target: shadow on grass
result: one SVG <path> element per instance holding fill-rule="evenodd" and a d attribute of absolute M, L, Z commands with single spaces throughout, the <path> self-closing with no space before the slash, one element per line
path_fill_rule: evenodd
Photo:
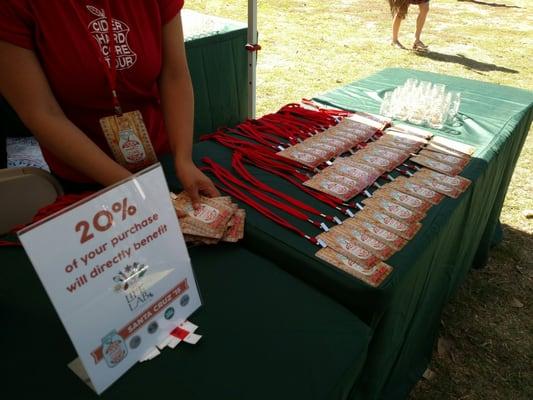
<path fill-rule="evenodd" d="M 457 55 L 441 53 L 433 51 L 429 51 L 427 52 L 416 52 L 415 54 L 420 57 L 428 58 L 436 61 L 459 64 L 464 66 L 468 69 L 481 72 L 490 72 L 495 71 L 516 74 L 520 71 L 500 66 L 493 64 L 481 62 L 467 57 L 461 54 L 455 54 Z"/>
<path fill-rule="evenodd" d="M 510 226 L 506 224 L 501 224 L 502 232 L 502 241 L 494 246 L 491 250 L 491 255 L 496 256 L 505 256 L 514 261 L 517 267 L 533 268 L 533 261 L 529 254 L 529 249 L 531 249 L 533 245 L 533 235 Z"/>
<path fill-rule="evenodd" d="M 409 400 L 445 399 L 492 400 L 530 400 L 533 387 L 533 383 L 523 377 L 530 376 L 527 348 L 531 348 L 533 338 L 528 334 L 530 325 L 530 293 L 533 288 L 530 256 L 528 251 L 533 244 L 533 235 L 506 224 L 502 224 L 504 240 L 491 250 L 489 263 L 485 269 L 470 271 L 465 281 L 444 309 L 438 343 L 435 344 L 431 363 L 429 367 L 435 374 L 432 380 L 421 380 L 410 395 Z"/>
<path fill-rule="evenodd" d="M 523 8 L 521 7 L 512 5 L 508 5 L 499 3 L 490 3 L 482 1 L 476 0 L 458 0 L 456 1 L 463 2 L 469 2 L 482 5 L 491 7 L 506 8 Z"/>

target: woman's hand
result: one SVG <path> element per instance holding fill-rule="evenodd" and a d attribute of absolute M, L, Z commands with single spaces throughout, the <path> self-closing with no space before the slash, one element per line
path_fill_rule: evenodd
<path fill-rule="evenodd" d="M 196 167 L 192 161 L 181 163 L 176 163 L 176 174 L 184 189 L 192 200 L 192 204 L 195 209 L 199 207 L 200 195 L 204 195 L 208 197 L 216 197 L 221 195 L 211 180 L 202 172 Z"/>

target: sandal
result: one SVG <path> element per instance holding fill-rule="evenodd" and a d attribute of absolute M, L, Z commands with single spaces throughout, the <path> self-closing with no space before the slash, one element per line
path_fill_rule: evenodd
<path fill-rule="evenodd" d="M 406 48 L 397 40 L 395 41 L 391 41 L 391 46 L 397 48 L 397 49 L 401 49 L 405 50 Z"/>
<path fill-rule="evenodd" d="M 413 45 L 412 49 L 415 51 L 420 52 L 427 52 L 429 47 L 422 42 L 423 41 L 417 40 L 413 43 Z"/>

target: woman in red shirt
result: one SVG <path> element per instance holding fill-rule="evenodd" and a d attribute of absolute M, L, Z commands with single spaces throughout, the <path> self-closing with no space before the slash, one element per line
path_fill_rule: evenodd
<path fill-rule="evenodd" d="M 180 12 L 184 0 L 146 0 L 133 2 L 128 0 L 3 0 L 0 4 L 0 91 L 41 144 L 46 160 L 55 174 L 65 181 L 110 185 L 130 175 L 132 167 L 113 151 L 112 140 L 104 134 L 102 120 L 127 121 L 122 115 L 141 115 L 151 143 L 143 148 L 135 137 L 127 134 L 132 132 L 128 124 L 117 129 L 116 144 L 133 143 L 124 157 L 143 157 L 153 149 L 157 155 L 171 151 L 177 176 L 196 204 L 199 193 L 214 197 L 218 193 L 212 182 L 192 163 L 192 140 L 194 107 L 192 86 L 186 60 Z"/>

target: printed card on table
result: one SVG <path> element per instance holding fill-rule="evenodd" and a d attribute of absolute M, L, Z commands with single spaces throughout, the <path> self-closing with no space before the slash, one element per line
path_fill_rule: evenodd
<path fill-rule="evenodd" d="M 105 190 L 19 232 L 20 239 L 78 353 L 81 362 L 96 392 L 101 393 L 143 357 L 147 350 L 154 347 L 168 337 L 171 331 L 202 305 L 188 254 L 161 167 L 156 164 L 123 182 Z"/>

